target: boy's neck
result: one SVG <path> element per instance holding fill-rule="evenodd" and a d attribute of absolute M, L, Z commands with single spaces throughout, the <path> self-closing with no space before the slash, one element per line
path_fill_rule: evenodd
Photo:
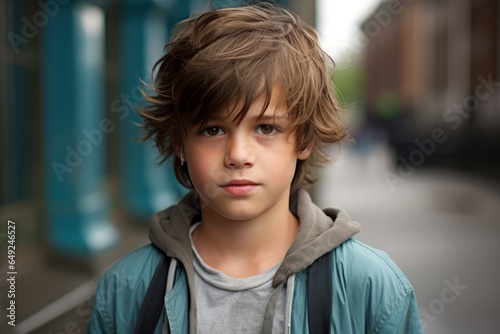
<path fill-rule="evenodd" d="M 231 277 L 245 277 L 257 275 L 266 271 L 282 261 L 295 238 L 299 224 L 298 220 L 289 210 L 287 202 L 275 207 L 256 218 L 247 220 L 231 220 L 221 216 L 208 207 L 202 209 L 202 223 L 193 233 L 193 242 L 203 261 L 211 267 L 221 271 Z"/>

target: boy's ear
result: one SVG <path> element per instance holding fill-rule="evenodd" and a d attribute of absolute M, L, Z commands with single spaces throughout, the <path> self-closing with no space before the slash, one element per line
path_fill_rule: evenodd
<path fill-rule="evenodd" d="M 300 160 L 306 160 L 310 155 L 314 146 L 314 141 L 311 141 L 306 147 L 305 149 L 299 152 L 298 151 L 297 159 Z"/>

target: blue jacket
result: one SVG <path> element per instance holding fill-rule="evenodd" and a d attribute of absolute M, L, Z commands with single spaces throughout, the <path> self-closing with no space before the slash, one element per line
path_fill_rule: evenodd
<path fill-rule="evenodd" d="M 293 292 L 284 331 L 290 324 L 291 333 L 308 333 L 306 278 L 305 268 L 326 252 L 333 251 L 332 300 L 333 309 L 331 325 L 332 333 L 406 333 L 413 334 L 422 333 L 417 305 L 413 289 L 407 278 L 386 254 L 353 239 L 353 235 L 359 231 L 358 224 L 349 220 L 345 212 L 337 209 L 320 210 L 311 201 L 308 194 L 301 190 L 293 197 L 291 209 L 299 217 L 300 225 L 296 240 L 288 252 L 273 280 L 273 287 L 283 286 L 286 281 L 293 282 Z M 165 309 L 171 334 L 184 333 L 196 333 L 196 301 L 191 293 L 194 274 L 192 264 L 192 255 L 189 238 L 189 226 L 199 219 L 195 195 L 189 194 L 179 204 L 153 216 L 150 238 L 157 247 L 148 244 L 126 256 L 105 273 L 98 285 L 94 310 L 89 327 L 89 333 L 132 333 L 145 295 L 152 277 L 162 257 L 161 250 L 181 263 L 167 285 L 172 287 L 165 296 Z M 162 322 L 160 318 L 155 333 L 162 333 Z M 262 332 L 271 334 L 271 329 L 264 326 Z"/>

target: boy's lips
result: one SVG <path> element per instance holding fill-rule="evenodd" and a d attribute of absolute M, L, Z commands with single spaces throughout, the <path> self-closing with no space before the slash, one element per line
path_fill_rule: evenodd
<path fill-rule="evenodd" d="M 228 193 L 232 195 L 239 196 L 246 195 L 248 194 L 258 187 L 260 184 L 249 180 L 243 179 L 234 179 L 221 185 L 221 188 L 225 190 Z"/>
<path fill-rule="evenodd" d="M 229 186 L 236 186 L 253 185 L 257 185 L 259 184 L 250 180 L 244 179 L 234 179 L 222 184 L 222 187 Z"/>

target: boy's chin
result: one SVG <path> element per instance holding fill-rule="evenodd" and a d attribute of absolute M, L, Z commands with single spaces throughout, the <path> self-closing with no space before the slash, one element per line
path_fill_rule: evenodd
<path fill-rule="evenodd" d="M 240 201 L 238 202 L 230 203 L 227 205 L 220 205 L 220 203 L 208 203 L 204 209 L 212 211 L 210 215 L 213 216 L 219 216 L 223 219 L 237 221 L 245 221 L 252 220 L 261 216 L 264 211 L 266 211 L 266 208 L 260 207 L 257 205 L 250 205 L 250 203 L 243 203 Z"/>

